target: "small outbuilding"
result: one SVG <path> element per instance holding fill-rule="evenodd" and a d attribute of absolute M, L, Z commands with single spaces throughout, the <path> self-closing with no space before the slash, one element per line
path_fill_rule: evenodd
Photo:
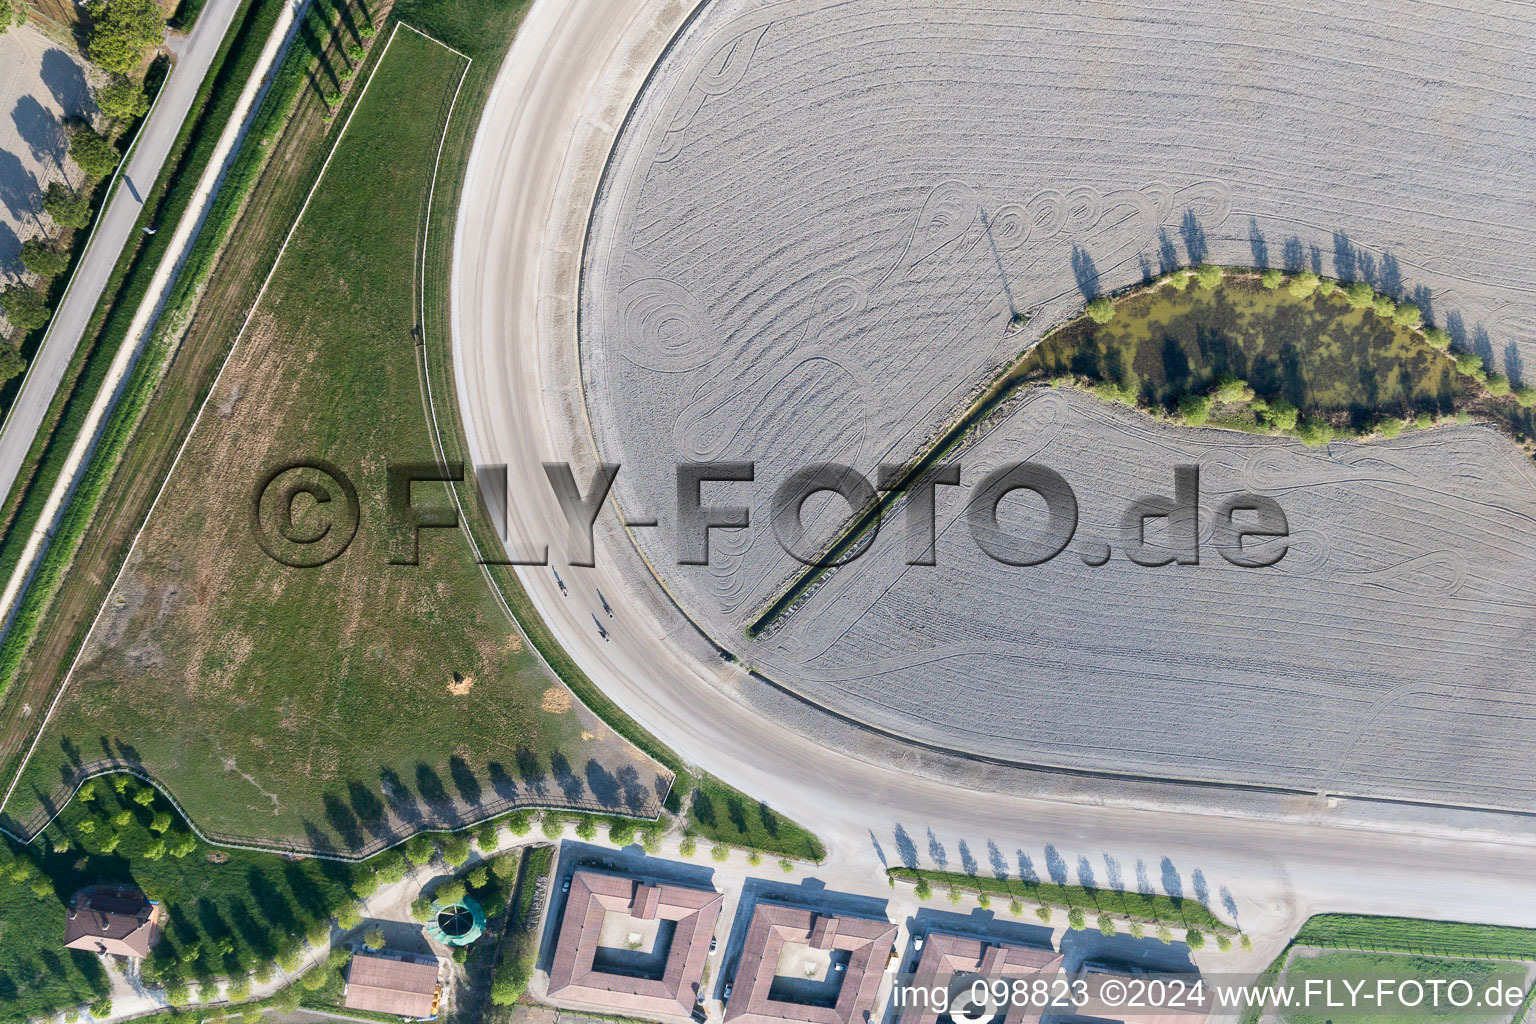
<path fill-rule="evenodd" d="M 158 939 L 162 909 L 159 903 L 149 899 L 139 890 L 124 886 L 93 886 L 77 892 L 71 900 L 67 912 L 65 948 L 143 959 Z"/>
<path fill-rule="evenodd" d="M 436 957 L 384 950 L 376 952 L 359 952 L 353 956 L 349 967 L 343 1001 L 345 1008 L 392 1014 L 415 1019 L 429 1019 L 436 1016 L 440 994 L 439 983 L 439 962 Z"/>

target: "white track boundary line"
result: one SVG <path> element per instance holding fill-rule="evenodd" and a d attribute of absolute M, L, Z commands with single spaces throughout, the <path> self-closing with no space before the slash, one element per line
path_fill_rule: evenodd
<path fill-rule="evenodd" d="M 142 523 L 136 532 L 119 570 L 115 576 L 65 676 L 34 736 L 33 740 L 0 802 L 0 812 L 8 804 L 60 701 L 66 692 L 74 673 L 85 653 L 102 617 L 107 609 L 107 602 L 128 568 L 141 539 L 190 441 L 203 417 L 205 410 L 258 309 L 270 283 L 281 263 L 282 257 L 300 225 L 313 197 L 324 180 L 325 174 L 357 111 L 361 107 L 378 69 L 382 66 L 402 23 L 396 22 L 395 27 L 362 88 L 324 162 L 281 246 L 223 362 L 177 452 L 172 464 L 168 470 Z M 215 843 L 199 832 L 189 816 L 187 821 L 202 839 L 214 845 L 227 845 Z M 13 837 L 30 844 L 31 838 Z M 69 804 L 66 800 L 54 817 Z M 164 787 L 156 783 L 157 788 L 165 792 Z M 448 130 L 445 122 L 444 137 Z M 32 838 L 41 833 L 41 828 Z"/>

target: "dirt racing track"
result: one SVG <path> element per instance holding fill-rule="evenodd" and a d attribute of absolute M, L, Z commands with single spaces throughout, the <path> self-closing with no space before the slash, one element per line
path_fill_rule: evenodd
<path fill-rule="evenodd" d="M 771 490 L 796 468 L 830 459 L 862 470 L 911 460 L 1004 363 L 1097 295 L 1176 265 L 1210 262 L 1313 270 L 1412 300 L 1498 371 L 1536 381 L 1536 229 L 1528 215 L 1528 170 L 1536 160 L 1536 28 L 1520 5 L 1434 6 L 1076 3 L 994 4 L 929 0 L 708 0 L 673 40 L 629 112 L 603 178 L 587 236 L 580 295 L 580 362 L 589 432 L 604 460 L 624 465 L 613 495 L 626 516 L 662 521 L 629 534 L 674 600 L 705 632 L 769 679 L 834 712 L 931 745 L 1035 765 L 1534 812 L 1536 473 L 1528 456 L 1492 429 L 1474 424 L 1313 450 L 1279 439 L 1175 428 L 1074 393 L 1031 392 L 960 454 L 968 486 L 1003 461 L 1042 461 L 1068 478 L 1082 511 L 1074 543 L 1050 564 L 1019 569 L 985 559 L 964 528 L 965 492 L 940 488 L 938 566 L 907 567 L 900 521 L 758 641 L 745 629 L 799 570 L 767 527 Z M 1206 541 L 1214 503 L 1242 490 L 1280 501 L 1292 526 L 1291 548 L 1274 568 L 1245 570 L 1208 557 L 1198 566 L 1141 567 L 1124 559 L 1119 512 L 1141 494 L 1171 494 L 1174 465 L 1200 465 Z M 710 567 L 677 566 L 675 463 L 752 459 L 757 481 L 707 491 L 717 504 L 751 503 L 756 530 L 714 534 Z M 824 495 L 806 509 L 824 527 L 845 507 Z M 1033 508 L 1009 498 L 1004 519 L 1023 531 Z M 657 588 L 633 559 L 631 586 Z M 1004 330 L 1019 312 L 1032 317 L 1022 333 Z"/>

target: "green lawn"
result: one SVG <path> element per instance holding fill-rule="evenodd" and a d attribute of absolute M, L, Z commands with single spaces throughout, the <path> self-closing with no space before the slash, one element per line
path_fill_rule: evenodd
<path fill-rule="evenodd" d="M 825 848 L 817 837 L 801 826 L 772 810 L 764 803 L 750 799 L 738 791 L 708 776 L 702 776 L 688 801 L 685 829 L 688 835 L 772 854 L 819 862 L 825 857 Z"/>
<path fill-rule="evenodd" d="M 1041 904 L 1068 909 L 1081 908 L 1090 915 L 1102 913 L 1153 923 L 1162 923 L 1174 928 L 1193 928 L 1230 934 L 1234 931 L 1196 900 L 1172 898 L 1163 894 L 1144 894 L 1128 891 L 1029 881 L 1022 879 L 897 867 L 888 870 L 890 876 L 910 880 L 925 879 L 936 896 L 950 887 L 1006 898 L 1017 897 L 1026 904 Z"/>
<path fill-rule="evenodd" d="M 1281 979 L 1285 985 L 1301 991 L 1308 981 L 1323 982 L 1332 979 L 1336 1001 L 1345 999 L 1345 980 L 1356 986 L 1364 984 L 1366 991 L 1376 991 L 1379 979 L 1389 981 L 1395 994 L 1396 982 L 1409 979 L 1467 982 L 1473 995 L 1473 1004 L 1460 1008 L 1451 1005 L 1435 1006 L 1427 1000 L 1419 1006 L 1416 990 L 1409 991 L 1407 1004 L 1395 997 L 1380 1004 L 1365 1005 L 1357 1012 L 1331 1007 L 1322 1012 L 1287 1011 L 1277 1015 L 1288 1024 L 1415 1024 L 1422 1021 L 1453 1021 L 1462 1024 L 1491 1024 L 1512 1019 L 1518 1007 L 1493 1007 L 1476 1005 L 1491 985 L 1525 991 L 1529 965 L 1520 962 L 1437 958 L 1410 954 L 1294 949 Z M 1467 1001 L 1466 989 L 1458 987 L 1456 1001 Z"/>
<path fill-rule="evenodd" d="M 409 548 L 391 528 L 385 497 L 388 465 L 432 462 L 413 329 L 418 322 L 417 265 L 434 160 L 465 61 L 414 31 L 399 30 L 377 68 L 248 328 L 214 391 L 7 812 L 25 821 L 78 775 L 108 764 L 143 766 L 171 790 L 200 826 L 225 838 L 355 851 L 374 849 L 422 823 L 453 824 L 519 803 L 656 813 L 670 776 L 577 704 L 508 622 L 459 531 L 425 531 L 418 565 L 393 565 Z M 318 457 L 354 480 L 362 515 L 355 539 L 342 555 L 319 568 L 290 568 L 265 555 L 252 531 L 252 491 L 270 467 Z M 301 497 L 295 505 L 297 530 L 320 530 L 332 508 Z M 441 485 L 416 486 L 417 506 L 446 505 Z"/>

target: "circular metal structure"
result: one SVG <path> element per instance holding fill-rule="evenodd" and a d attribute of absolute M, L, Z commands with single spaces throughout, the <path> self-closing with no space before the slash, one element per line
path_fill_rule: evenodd
<path fill-rule="evenodd" d="M 433 940 L 448 946 L 468 946 L 483 934 L 486 922 L 484 911 L 474 898 L 467 895 L 458 900 L 448 903 L 434 902 L 431 909 L 431 920 L 426 930 Z"/>

